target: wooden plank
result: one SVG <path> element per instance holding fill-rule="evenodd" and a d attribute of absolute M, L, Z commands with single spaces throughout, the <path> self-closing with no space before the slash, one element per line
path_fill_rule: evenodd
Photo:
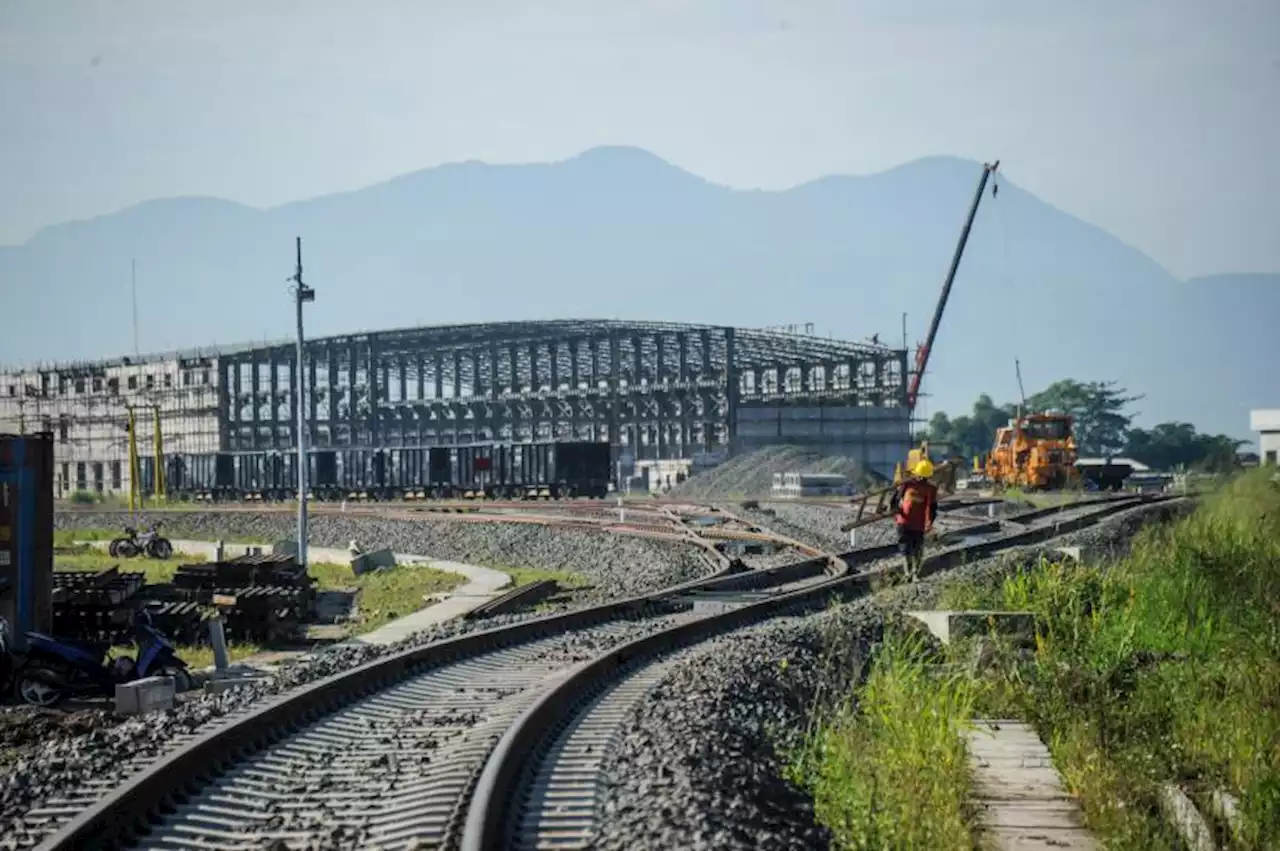
<path fill-rule="evenodd" d="M 969 757 L 973 776 L 971 800 L 980 814 L 980 834 L 984 846 L 999 851 L 1029 851 L 1040 849 L 1095 851 L 1099 846 L 1084 826 L 1078 802 L 1065 790 L 1047 749 L 1034 730 L 1024 722 L 978 719 L 968 738 Z"/>

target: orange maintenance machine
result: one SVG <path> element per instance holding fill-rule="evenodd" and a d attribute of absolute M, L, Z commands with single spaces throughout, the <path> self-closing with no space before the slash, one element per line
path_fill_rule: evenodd
<path fill-rule="evenodd" d="M 1072 417 L 1058 413 L 1039 413 L 1021 416 L 1009 421 L 1008 426 L 997 429 L 992 449 L 982 469 L 989 481 L 997 487 L 1016 487 L 1028 489 L 1055 490 L 1079 486 L 1079 473 L 1076 467 L 1077 454 Z"/>

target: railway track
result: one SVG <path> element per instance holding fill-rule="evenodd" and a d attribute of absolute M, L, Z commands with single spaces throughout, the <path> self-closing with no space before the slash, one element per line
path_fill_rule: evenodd
<path fill-rule="evenodd" d="M 503 513 L 480 511 L 460 514 L 424 511 L 419 509 L 359 506 L 343 508 L 329 504 L 318 504 L 311 507 L 312 516 L 377 517 L 381 519 L 417 521 L 430 517 L 461 523 L 501 523 L 530 525 L 694 544 L 710 550 L 719 539 L 773 544 L 796 549 L 811 556 L 820 552 L 812 547 L 779 535 L 724 528 L 695 528 L 656 510 L 643 513 L 627 508 L 625 513 L 641 518 L 629 521 L 613 516 L 569 516 L 549 514 Z M 270 505 L 237 504 L 232 505 L 147 509 L 148 513 L 180 515 L 185 513 L 264 514 L 288 514 L 293 512 L 287 506 Z M 63 509 L 70 513 L 114 514 L 125 520 L 133 515 L 128 510 L 86 511 L 78 508 Z"/>
<path fill-rule="evenodd" d="M 664 634 L 646 636 L 616 648 L 587 663 L 542 696 L 506 732 L 487 763 L 472 800 L 461 848 L 465 851 L 497 851 L 501 849 L 582 849 L 592 847 L 600 815 L 597 804 L 603 793 L 603 771 L 629 711 L 678 661 L 679 651 L 700 639 L 736 626 L 754 622 L 786 608 L 823 601 L 828 595 L 855 596 L 873 591 L 887 578 L 883 569 L 858 574 L 845 573 L 770 600 L 748 603 L 724 614 L 714 630 L 709 619 L 682 625 Z M 929 557 L 922 572 L 926 575 L 1012 545 L 1035 543 L 1083 527 L 1144 502 L 1140 497 L 1123 500 L 1090 501 L 1085 505 L 1027 512 L 1018 517 L 1025 528 L 976 544 L 949 548 Z M 878 547 L 879 553 L 886 554 L 890 547 Z"/>
<path fill-rule="evenodd" d="M 160 759 L 28 812 L 23 831 L 48 851 L 113 847 L 229 849 L 275 847 L 469 848 L 576 847 L 592 827 L 596 764 L 622 713 L 662 674 L 674 653 L 703 639 L 777 614 L 871 591 L 886 579 L 886 570 L 874 566 L 894 548 L 876 547 L 766 570 L 721 573 L 661 592 L 474 633 L 393 654 L 257 704 L 196 736 L 175 743 Z M 1058 518 L 1036 518 L 1011 533 L 942 551 L 928 559 L 925 574 L 1013 545 L 1032 543 L 1078 528 L 1144 501 L 1136 499 L 1058 509 Z"/>

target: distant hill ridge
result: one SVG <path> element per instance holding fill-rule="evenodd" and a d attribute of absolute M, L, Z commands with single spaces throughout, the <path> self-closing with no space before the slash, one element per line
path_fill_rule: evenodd
<path fill-rule="evenodd" d="M 319 294 L 307 317 L 309 334 L 416 324 L 595 316 L 759 326 L 808 321 L 839 337 L 898 340 L 904 311 L 915 339 L 922 337 L 980 172 L 980 163 L 948 156 L 925 158 L 871 176 L 827 176 L 779 192 L 720 187 L 635 147 L 602 147 L 558 163 L 521 165 L 453 164 L 413 172 L 364 189 L 335 193 L 263 210 L 211 197 L 152 200 L 109 215 L 45 228 L 22 246 L 0 247 L 0 278 L 6 297 L 0 363 L 109 356 L 132 350 L 129 259 L 137 258 L 140 338 L 147 351 L 289 336 L 292 317 L 285 278 L 292 272 L 293 236 L 303 235 L 307 278 Z M 926 378 L 924 413 L 965 408 L 980 391 L 1009 400 L 1017 394 L 1012 359 L 1020 358 L 1029 390 L 1061 377 L 1116 380 L 1147 397 L 1138 405 L 1143 422 L 1185 418 L 1201 427 L 1247 437 L 1247 409 L 1264 405 L 1278 346 L 1270 318 L 1280 315 L 1280 276 L 1238 274 L 1179 281 L 1153 260 L 1103 230 L 1052 207 L 1001 176 L 999 197 L 983 202 Z M 1016 179 L 1016 162 L 1002 166 Z"/>

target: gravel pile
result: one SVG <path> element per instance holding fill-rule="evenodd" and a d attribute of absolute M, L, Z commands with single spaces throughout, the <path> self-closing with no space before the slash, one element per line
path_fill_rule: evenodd
<path fill-rule="evenodd" d="M 586 575 L 602 596 L 611 598 L 637 595 L 705 575 L 707 567 L 692 547 L 674 543 L 518 523 L 477 523 L 427 517 L 410 521 L 363 516 L 313 515 L 308 529 L 313 546 L 346 548 L 352 539 L 365 549 L 389 547 L 392 551 L 492 567 L 529 567 L 570 571 Z M 296 522 L 287 514 L 254 514 L 250 512 L 186 512 L 139 517 L 142 525 L 162 519 L 165 534 L 175 539 L 214 540 L 245 536 L 267 542 L 295 537 Z M 120 514 L 75 513 L 55 514 L 56 529 L 114 528 L 122 524 Z"/>
<path fill-rule="evenodd" d="M 905 609 L 929 604 L 938 597 L 938 579 L 898 588 L 814 615 L 776 620 L 711 641 L 678 665 L 629 715 L 620 744 L 609 762 L 599 849 L 805 849 L 829 847 L 829 835 L 816 821 L 809 796 L 783 779 L 781 754 L 805 727 L 813 709 L 832 697 L 846 694 L 878 642 L 887 616 Z M 1128 511 L 1095 527 L 1057 539 L 1052 546 L 1081 545 L 1093 555 L 1121 554 L 1140 524 L 1185 511 L 1187 506 L 1150 506 Z M 951 570 L 945 581 L 996 578 L 1032 566 L 1053 549 L 1036 546 Z"/>
<path fill-rule="evenodd" d="M 696 474 L 673 488 L 669 495 L 697 499 L 718 499 L 770 496 L 774 473 L 796 472 L 841 474 L 848 477 L 855 486 L 861 488 L 871 483 L 872 478 L 859 461 L 845 456 L 824 454 L 802 446 L 777 445 L 764 448 L 730 458 L 718 466 Z"/>

